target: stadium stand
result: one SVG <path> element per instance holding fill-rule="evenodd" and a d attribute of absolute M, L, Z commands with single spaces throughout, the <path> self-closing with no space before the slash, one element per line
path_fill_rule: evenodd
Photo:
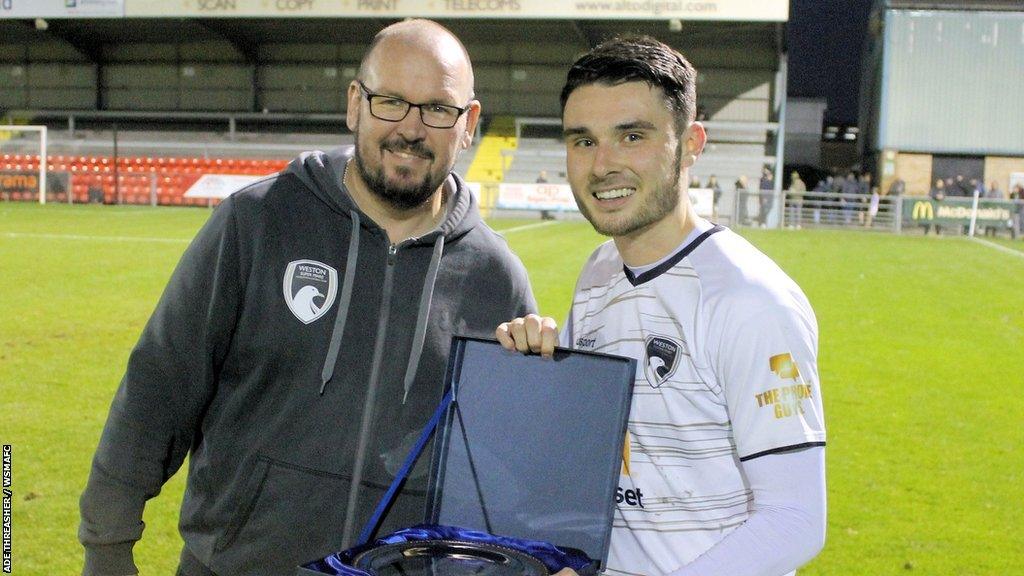
<path fill-rule="evenodd" d="M 199 163 L 199 159 L 291 158 L 304 149 L 329 147 L 344 143 L 345 90 L 357 71 L 362 52 L 381 24 L 377 18 L 295 18 L 283 27 L 276 18 L 175 17 L 118 19 L 90 18 L 50 19 L 46 29 L 34 29 L 25 22 L 0 19 L 0 123 L 46 124 L 51 130 L 51 154 L 112 158 L 110 131 L 115 123 L 119 126 L 121 155 L 133 158 L 197 158 L 197 162 L 157 171 L 157 203 L 178 203 L 181 190 L 201 172 L 224 173 L 230 166 Z M 607 37 L 625 32 L 652 35 L 680 49 L 698 67 L 698 102 L 712 139 L 694 174 L 703 181 L 712 173 L 725 185 L 721 205 L 732 206 L 732 183 L 741 173 L 754 178 L 764 164 L 777 165 L 780 108 L 785 90 L 784 14 L 765 17 L 760 8 L 746 8 L 726 17 L 686 19 L 683 27 L 667 26 L 665 19 L 519 19 L 513 27 L 503 18 L 451 18 L 444 21 L 464 42 L 474 61 L 477 97 L 484 103 L 484 130 L 455 169 L 480 185 L 485 201 L 499 183 L 534 183 L 542 170 L 550 183 L 564 183 L 564 149 L 558 138 L 559 96 L 567 66 L 577 55 Z M 88 163 L 72 172 L 74 201 L 92 191 L 110 202 L 110 173 Z M 143 198 L 154 168 L 144 164 L 118 167 L 121 201 Z M 552 130 L 527 130 L 518 139 L 517 118 Z"/>
<path fill-rule="evenodd" d="M 66 172 L 70 174 L 72 203 L 100 202 L 108 204 L 207 205 L 212 203 L 205 199 L 184 197 L 185 192 L 204 174 L 224 174 L 261 176 L 279 171 L 288 163 L 287 159 L 165 157 L 119 157 L 116 162 L 109 156 L 76 156 L 50 155 L 47 159 L 49 172 Z M 35 171 L 39 169 L 39 156 L 5 154 L 0 157 L 0 166 L 3 170 L 18 171 Z M 33 201 L 37 199 L 27 194 L 16 193 L 9 200 Z M 58 192 L 49 197 L 59 202 L 68 201 L 64 192 Z"/>

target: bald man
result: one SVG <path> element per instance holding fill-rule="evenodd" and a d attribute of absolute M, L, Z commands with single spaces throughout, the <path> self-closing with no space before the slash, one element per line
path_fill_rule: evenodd
<path fill-rule="evenodd" d="M 347 92 L 347 121 L 357 145 L 330 153 L 306 152 L 285 170 L 241 190 L 222 203 L 186 251 L 133 352 L 112 404 L 81 502 L 80 539 L 85 548 L 84 575 L 136 574 L 131 547 L 143 535 L 142 509 L 189 455 L 189 467 L 179 526 L 183 541 L 178 576 L 291 575 L 296 566 L 348 547 L 365 524 L 440 399 L 452 332 L 487 337 L 499 321 L 536 310 L 525 270 L 500 237 L 482 222 L 473 196 L 452 169 L 460 152 L 469 147 L 480 114 L 469 57 L 459 40 L 437 23 L 420 20 L 391 25 L 376 36 Z M 423 521 L 427 466 L 420 463 L 379 527 L 382 533 Z"/>

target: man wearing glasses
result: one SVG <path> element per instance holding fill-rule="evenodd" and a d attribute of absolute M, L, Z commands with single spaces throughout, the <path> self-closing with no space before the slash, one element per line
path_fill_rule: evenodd
<path fill-rule="evenodd" d="M 80 539 L 86 548 L 84 574 L 136 574 L 131 547 L 142 536 L 142 509 L 189 455 L 188 477 L 179 526 L 184 542 L 178 576 L 292 574 L 297 565 L 351 546 L 440 400 L 452 332 L 487 337 L 499 321 L 536 311 L 525 270 L 501 239 L 481 221 L 475 201 L 460 177 L 451 173 L 459 152 L 470 146 L 481 108 L 473 95 L 473 72 L 464 46 L 449 32 L 434 22 L 418 20 L 391 25 L 376 36 L 348 90 L 347 125 L 355 135 L 355 150 L 304 153 L 284 171 L 245 188 L 222 203 L 187 250 L 134 351 L 112 405 L 81 503 Z M 427 468 L 422 464 L 414 470 L 379 529 L 384 533 L 422 521 Z"/>

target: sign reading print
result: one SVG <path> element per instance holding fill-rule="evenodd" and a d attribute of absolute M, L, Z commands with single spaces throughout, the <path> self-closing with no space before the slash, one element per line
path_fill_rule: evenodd
<path fill-rule="evenodd" d="M 285 300 L 292 313 L 303 323 L 308 324 L 322 317 L 332 306 L 336 297 L 338 282 L 337 270 L 327 265 L 313 260 L 298 260 L 289 263 L 284 275 L 283 290 Z"/>

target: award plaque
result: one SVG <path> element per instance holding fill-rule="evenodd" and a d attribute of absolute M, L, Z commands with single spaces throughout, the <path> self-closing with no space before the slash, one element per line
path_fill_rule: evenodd
<path fill-rule="evenodd" d="M 372 519 L 359 546 L 302 566 L 299 574 L 340 574 L 364 576 L 507 576 L 545 576 L 567 566 L 582 574 L 596 574 L 606 563 L 636 361 L 623 357 L 558 349 L 552 359 L 506 351 L 496 341 L 462 337 L 454 337 L 446 381 L 447 395 L 409 459 L 415 460 L 436 420 L 440 422 L 432 456 L 425 523 L 373 540 L 370 536 L 380 520 Z M 386 510 L 390 492 L 377 509 Z"/>
<path fill-rule="evenodd" d="M 543 563 L 529 555 L 514 549 L 488 544 L 441 540 L 424 540 L 385 545 L 368 550 L 354 557 L 353 562 L 354 567 L 378 576 L 547 576 L 548 571 Z"/>

